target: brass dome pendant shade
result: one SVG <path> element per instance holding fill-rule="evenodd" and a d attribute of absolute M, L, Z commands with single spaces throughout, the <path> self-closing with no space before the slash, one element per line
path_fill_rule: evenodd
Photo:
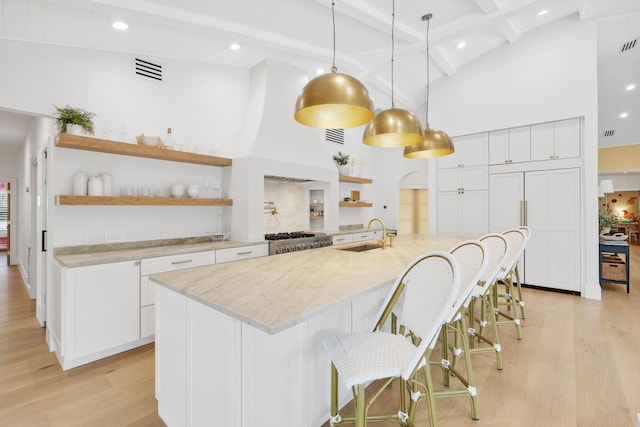
<path fill-rule="evenodd" d="M 429 24 L 432 14 L 427 14 L 422 16 L 422 20 L 427 22 L 426 50 L 427 54 L 427 77 L 426 100 L 426 125 L 424 131 L 424 140 L 415 145 L 404 147 L 404 157 L 420 159 L 438 157 L 452 154 L 455 150 L 453 142 L 449 136 L 445 132 L 435 129 L 431 129 L 428 121 L 429 103 L 430 78 L 429 73 Z"/>
<path fill-rule="evenodd" d="M 403 147 L 420 143 L 424 138 L 420 121 L 413 113 L 403 109 L 393 107 L 379 113 L 365 128 L 363 138 L 363 143 L 372 146 L 386 148 Z"/>
<path fill-rule="evenodd" d="M 357 79 L 345 74 L 338 73 L 335 64 L 335 1 L 332 0 L 333 46 L 333 61 L 330 73 L 316 77 L 306 84 L 297 98 L 294 115 L 295 120 L 304 125 L 317 128 L 349 128 L 363 125 L 371 121 L 375 115 L 373 102 L 365 86 Z"/>
<path fill-rule="evenodd" d="M 294 116 L 295 120 L 304 125 L 319 128 L 349 128 L 363 125 L 371 121 L 374 116 L 374 105 L 365 86 L 355 78 L 348 75 L 336 72 L 334 67 L 330 73 L 319 76 L 310 81 L 305 85 L 297 99 Z"/>
<path fill-rule="evenodd" d="M 417 144 L 424 139 L 421 123 L 417 117 L 409 111 L 395 107 L 394 100 L 393 84 L 394 76 L 394 50 L 395 46 L 394 39 L 395 17 L 395 0 L 393 4 L 391 36 L 392 40 L 391 57 L 391 94 L 392 108 L 383 111 L 376 116 L 365 128 L 363 136 L 363 143 L 371 146 L 388 148 L 401 147 Z"/>
<path fill-rule="evenodd" d="M 455 151 L 453 142 L 449 136 L 444 132 L 435 129 L 431 129 L 428 123 L 424 130 L 424 140 L 415 145 L 408 146 L 404 148 L 404 157 L 420 159 L 438 157 L 451 154 Z"/>

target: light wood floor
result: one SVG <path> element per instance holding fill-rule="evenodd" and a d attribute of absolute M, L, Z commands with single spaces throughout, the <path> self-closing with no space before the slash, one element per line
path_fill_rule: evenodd
<path fill-rule="evenodd" d="M 507 427 L 518 426 L 544 427 L 597 426 L 633 427 L 636 412 L 640 412 L 640 279 L 640 246 L 632 245 L 631 292 L 628 296 L 623 285 L 603 285 L 602 301 L 594 301 L 568 295 L 525 288 L 527 318 L 523 325 L 524 340 L 517 342 L 512 328 L 502 327 L 504 371 L 495 370 L 495 357 L 490 354 L 473 355 L 480 419 L 479 424 L 471 420 L 468 398 L 443 398 L 436 402 L 440 427 L 475 426 Z M 61 371 L 54 355 L 47 350 L 43 330 L 36 324 L 34 303 L 28 299 L 17 268 L 8 268 L 0 253 L 0 426 L 164 426 L 157 414 L 157 404 L 154 397 L 154 348 L 150 345 L 65 372 Z M 425 406 L 418 407 L 418 425 L 427 426 Z"/>

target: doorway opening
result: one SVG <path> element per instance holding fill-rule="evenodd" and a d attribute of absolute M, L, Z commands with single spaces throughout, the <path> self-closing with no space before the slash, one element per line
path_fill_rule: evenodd
<path fill-rule="evenodd" d="M 10 221 L 11 215 L 11 183 L 7 181 L 0 181 L 0 251 L 6 258 L 7 265 L 10 265 L 10 249 L 11 225 Z"/>
<path fill-rule="evenodd" d="M 399 234 L 424 234 L 428 233 L 428 211 L 429 207 L 428 198 L 427 177 L 423 174 L 415 172 L 404 177 L 400 183 L 398 230 Z"/>

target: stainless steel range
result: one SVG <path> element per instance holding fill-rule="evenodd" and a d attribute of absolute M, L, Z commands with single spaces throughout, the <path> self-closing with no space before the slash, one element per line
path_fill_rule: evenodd
<path fill-rule="evenodd" d="M 333 238 L 325 233 L 303 232 L 289 232 L 285 233 L 264 234 L 265 240 L 269 240 L 269 255 L 272 255 L 297 251 L 330 246 L 333 244 Z"/>

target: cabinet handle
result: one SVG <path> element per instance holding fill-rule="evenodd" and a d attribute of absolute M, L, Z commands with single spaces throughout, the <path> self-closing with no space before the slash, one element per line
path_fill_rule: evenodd
<path fill-rule="evenodd" d="M 359 237 L 364 238 L 368 237 L 368 235 L 362 235 Z"/>
<path fill-rule="evenodd" d="M 335 240 L 338 242 L 340 242 L 346 240 L 345 238 L 339 238 Z"/>
<path fill-rule="evenodd" d="M 183 264 L 192 262 L 192 260 L 190 259 L 186 259 L 188 260 L 174 261 L 173 260 L 172 265 Z"/>
<path fill-rule="evenodd" d="M 247 255 L 252 253 L 252 251 L 250 250 L 248 251 L 238 252 L 235 254 L 240 255 Z"/>
<path fill-rule="evenodd" d="M 528 226 L 528 201 L 525 200 L 524 203 L 524 225 L 527 226 Z"/>

